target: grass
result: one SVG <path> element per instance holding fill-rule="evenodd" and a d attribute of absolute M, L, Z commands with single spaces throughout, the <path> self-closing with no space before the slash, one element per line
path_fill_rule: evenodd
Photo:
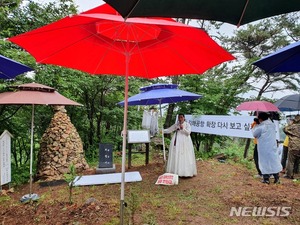
<path fill-rule="evenodd" d="M 192 201 L 196 198 L 197 198 L 198 193 L 194 190 L 192 189 L 190 190 L 185 193 L 179 193 L 179 196 L 178 196 L 181 202 L 182 201 Z"/>
<path fill-rule="evenodd" d="M 238 157 L 243 157 L 242 148 L 229 144 L 221 151 L 228 157 L 225 163 L 221 163 L 216 160 L 210 159 L 200 162 L 199 176 L 191 179 L 180 179 L 180 184 L 175 186 L 160 186 L 154 185 L 154 180 L 162 170 L 162 166 L 158 166 L 154 163 L 148 166 L 143 166 L 145 163 L 145 154 L 136 154 L 132 159 L 132 165 L 138 170 L 144 170 L 143 182 L 139 182 L 126 184 L 126 196 L 125 200 L 128 205 L 126 208 L 124 221 L 128 224 L 132 225 L 145 224 L 163 224 L 162 221 L 166 224 L 180 224 L 187 225 L 194 221 L 198 224 L 214 224 L 218 225 L 237 224 L 267 224 L 269 223 L 261 218 L 247 218 L 247 223 L 241 223 L 237 217 L 229 218 L 229 206 L 248 205 L 258 205 L 262 204 L 262 198 L 269 187 L 264 187 L 263 193 L 257 192 L 253 192 L 253 188 L 257 185 L 251 176 L 252 170 L 254 170 L 254 162 Z M 90 216 L 97 214 L 98 218 L 103 217 L 109 212 L 111 216 L 103 225 L 112 225 L 119 224 L 119 197 L 120 187 L 117 185 L 103 185 L 99 186 L 73 187 L 73 205 L 63 204 L 68 202 L 68 187 L 64 185 L 61 189 L 48 188 L 41 197 L 39 204 L 44 206 L 48 200 L 48 207 L 58 207 L 65 212 L 70 212 L 74 207 L 78 207 L 68 224 L 85 224 L 80 222 L 80 217 L 85 215 Z M 91 198 L 96 198 L 104 209 L 100 211 L 94 210 L 92 206 L 86 206 L 85 202 Z M 150 162 L 156 162 L 162 159 L 156 156 L 161 152 L 150 151 Z M 272 186 L 271 195 L 275 197 L 284 190 Z M 0 203 L 4 204 L 12 199 L 5 196 L 0 196 Z M 37 215 L 36 220 L 32 223 L 42 223 L 43 216 Z M 121 164 L 121 156 L 115 156 L 115 164 Z M 284 203 L 272 199 L 269 204 L 275 203 L 279 205 Z M 294 181 L 292 184 L 297 188 L 300 182 Z M 241 177 L 249 180 L 246 182 L 241 181 Z M 284 221 L 279 218 L 280 222 L 285 222 L 285 224 L 292 224 Z M 146 170 L 149 166 L 152 170 Z M 234 189 L 234 185 L 237 185 L 237 189 Z M 81 212 L 79 208 L 86 211 Z"/>
<path fill-rule="evenodd" d="M 177 215 L 181 213 L 181 206 L 180 208 L 177 201 L 170 201 L 166 206 L 166 216 L 169 220 L 173 220 L 177 219 Z"/>
<path fill-rule="evenodd" d="M 157 194 L 154 189 L 150 194 L 149 192 L 145 193 L 141 196 L 142 200 L 149 208 L 153 208 L 153 211 L 157 210 L 158 207 L 167 220 L 174 221 L 174 224 L 185 224 L 188 216 L 196 216 L 200 213 L 195 209 L 195 205 L 197 201 L 206 202 L 210 202 L 206 206 L 208 210 L 212 212 L 207 213 L 207 218 L 218 217 L 218 213 L 209 209 L 213 208 L 215 209 L 225 207 L 218 199 L 213 201 L 210 197 L 208 198 L 199 198 L 199 190 L 190 189 L 184 192 L 175 192 L 176 194 L 175 199 L 178 199 L 175 201 L 167 201 L 165 200 L 175 193 L 167 193 L 161 192 Z M 143 221 L 147 224 L 155 224 L 155 215 L 148 210 L 142 213 Z M 219 195 L 222 191 L 222 187 L 217 186 L 212 189 L 205 192 L 209 192 L 213 195 Z M 189 213 L 180 218 L 180 221 L 178 221 L 178 215 L 183 213 L 183 209 Z M 213 166 L 212 167 L 217 173 L 217 168 Z M 137 188 L 136 191 L 143 191 Z M 214 160 L 210 163 L 215 164 Z"/>
<path fill-rule="evenodd" d="M 157 221 L 156 216 L 154 212 L 150 210 L 146 210 L 144 214 L 143 212 L 142 218 L 143 224 L 152 225 L 156 225 L 157 223 Z"/>
<path fill-rule="evenodd" d="M 10 196 L 6 195 L 1 195 L 0 198 L 0 202 L 6 202 L 10 200 L 11 199 Z"/>

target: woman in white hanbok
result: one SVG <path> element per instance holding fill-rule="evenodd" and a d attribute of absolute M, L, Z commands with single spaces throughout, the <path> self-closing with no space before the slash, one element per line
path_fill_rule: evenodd
<path fill-rule="evenodd" d="M 178 114 L 178 122 L 167 129 L 164 129 L 164 133 L 170 133 L 175 131 L 170 143 L 168 159 L 167 165 L 166 172 L 176 174 L 180 177 L 192 177 L 197 175 L 197 170 L 194 149 L 193 144 L 190 135 L 191 131 L 191 127 L 189 123 L 185 121 L 185 118 L 183 114 Z"/>

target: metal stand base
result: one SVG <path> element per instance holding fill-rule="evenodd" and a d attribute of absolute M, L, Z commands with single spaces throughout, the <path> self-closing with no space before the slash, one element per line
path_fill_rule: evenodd
<path fill-rule="evenodd" d="M 116 172 L 116 168 L 114 163 L 113 166 L 114 167 L 108 168 L 98 168 L 100 167 L 96 168 L 96 174 L 100 174 L 115 173 Z"/>
<path fill-rule="evenodd" d="M 27 194 L 21 197 L 23 198 L 20 199 L 21 203 L 27 203 L 33 201 L 38 201 L 39 199 L 39 198 L 38 194 L 33 193 L 31 194 Z"/>

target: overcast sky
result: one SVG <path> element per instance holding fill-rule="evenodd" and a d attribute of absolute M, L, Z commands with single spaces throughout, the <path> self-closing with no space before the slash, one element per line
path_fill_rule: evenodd
<path fill-rule="evenodd" d="M 100 5 L 104 4 L 104 1 L 98 0 L 74 0 L 74 1 L 79 7 L 79 11 L 85 11 Z"/>
<path fill-rule="evenodd" d="M 104 1 L 100 0 L 74 0 L 75 4 L 79 6 L 79 10 L 80 12 L 85 11 L 100 5 L 104 4 Z M 57 0 L 34 0 L 35 2 L 42 3 L 50 2 L 54 2 Z"/>

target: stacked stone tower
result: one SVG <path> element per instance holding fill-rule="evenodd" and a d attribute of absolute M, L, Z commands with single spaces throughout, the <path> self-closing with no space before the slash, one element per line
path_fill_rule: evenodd
<path fill-rule="evenodd" d="M 54 106 L 54 110 L 55 112 L 49 126 L 43 135 L 41 141 L 40 146 L 40 150 L 38 156 L 38 160 L 37 173 L 36 178 L 47 181 L 57 180 L 64 179 L 64 174 L 69 172 L 69 168 L 72 163 L 75 167 L 77 172 L 81 172 L 89 168 L 89 167 L 84 157 L 83 147 L 81 139 L 77 131 L 66 112 L 65 106 Z"/>

